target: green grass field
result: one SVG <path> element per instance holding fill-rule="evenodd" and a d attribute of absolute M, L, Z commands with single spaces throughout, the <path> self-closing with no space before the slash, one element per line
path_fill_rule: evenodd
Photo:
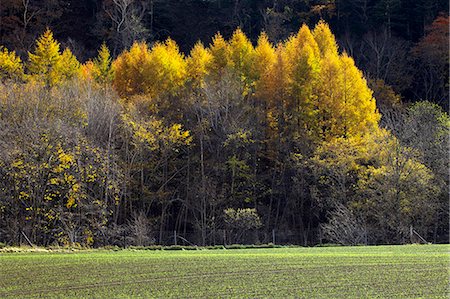
<path fill-rule="evenodd" d="M 0 298 L 166 298 L 170 297 L 185 298 L 352 298 L 449 298 L 449 245 L 410 245 L 404 246 L 292 248 L 178 251 L 84 251 L 73 253 L 0 253 Z"/>

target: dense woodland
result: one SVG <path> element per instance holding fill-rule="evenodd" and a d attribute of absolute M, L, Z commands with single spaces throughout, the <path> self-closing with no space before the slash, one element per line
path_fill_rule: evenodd
<path fill-rule="evenodd" d="M 79 1 L 24 1 L 7 0 L 1 3 L 0 94 L 0 242 L 16 244 L 104 246 L 109 245 L 145 245 L 167 242 L 167 231 L 177 231 L 183 238 L 194 231 L 197 235 L 184 240 L 199 245 L 218 243 L 226 230 L 228 242 L 246 242 L 245 235 L 258 232 L 252 242 L 269 242 L 273 230 L 293 233 L 289 243 L 311 245 L 321 241 L 346 244 L 372 244 L 412 242 L 411 231 L 430 242 L 447 242 L 449 237 L 448 164 L 448 55 L 449 22 L 447 2 L 386 0 L 372 1 L 135 1 L 131 0 Z"/>

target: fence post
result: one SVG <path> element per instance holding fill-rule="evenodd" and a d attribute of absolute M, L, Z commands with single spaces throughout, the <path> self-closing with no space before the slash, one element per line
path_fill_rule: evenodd
<path fill-rule="evenodd" d="M 177 245 L 177 234 L 175 229 L 174 232 L 174 245 Z"/>
<path fill-rule="evenodd" d="M 272 232 L 272 242 L 275 246 L 275 229 L 273 229 Z"/>
<path fill-rule="evenodd" d="M 320 227 L 319 227 L 318 231 L 319 237 L 319 244 L 322 245 L 322 231 Z"/>
<path fill-rule="evenodd" d="M 410 225 L 410 243 L 413 244 L 414 243 L 413 240 L 413 227 L 414 226 Z"/>

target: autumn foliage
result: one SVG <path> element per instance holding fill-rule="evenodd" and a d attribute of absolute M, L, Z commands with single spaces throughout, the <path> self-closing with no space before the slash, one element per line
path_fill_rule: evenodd
<path fill-rule="evenodd" d="M 204 245 L 213 242 L 216 229 L 238 228 L 271 230 L 280 227 L 299 231 L 299 244 L 308 244 L 312 230 L 329 220 L 329 211 L 343 209 L 375 231 L 371 242 L 405 242 L 411 224 L 429 235 L 434 220 L 440 223 L 434 227 L 436 236 L 445 223 L 445 185 L 448 180 L 442 173 L 442 163 L 429 163 L 423 157 L 441 156 L 445 141 L 442 133 L 448 126 L 448 117 L 436 107 L 419 106 L 392 121 L 399 126 L 390 128 L 397 136 L 380 126 L 380 115 L 371 89 L 352 57 L 340 50 L 328 25 L 322 20 L 311 30 L 306 24 L 283 42 L 274 45 L 265 33 L 261 33 L 255 46 L 239 28 L 227 40 L 218 32 L 207 46 L 199 42 L 185 56 L 172 38 L 152 45 L 136 41 L 114 59 L 105 43 L 101 46 L 96 57 L 81 64 L 68 48 L 62 50 L 48 28 L 37 40 L 25 63 L 13 52 L 0 47 L 0 186 L 0 232 L 17 244 L 20 232 L 26 231 L 36 243 L 47 245 L 53 243 L 68 245 L 79 243 L 89 246 L 129 242 L 139 245 L 148 241 L 148 231 L 158 231 L 157 242 L 163 243 L 165 230 L 197 230 L 201 233 L 196 243 Z M 440 130 L 434 137 L 413 136 L 408 127 L 414 113 L 431 118 Z M 417 47 L 417 56 L 430 42 L 441 42 L 437 35 L 444 20 L 438 20 L 428 35 Z M 430 150 L 437 154 L 425 155 Z"/>

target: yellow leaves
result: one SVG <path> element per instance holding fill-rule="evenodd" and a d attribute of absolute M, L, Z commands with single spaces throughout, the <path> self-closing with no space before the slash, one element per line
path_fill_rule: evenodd
<path fill-rule="evenodd" d="M 95 174 L 90 174 L 92 173 L 88 174 L 87 174 L 86 178 L 86 182 L 90 183 L 95 182 L 98 176 Z M 92 167 L 91 165 L 88 166 Z"/>
<path fill-rule="evenodd" d="M 75 204 L 75 198 L 73 196 L 69 196 L 68 200 L 67 201 L 66 206 L 68 209 L 74 206 Z"/>
<path fill-rule="evenodd" d="M 75 162 L 75 158 L 73 154 L 69 153 L 67 153 L 62 149 L 60 144 L 58 144 L 56 153 L 58 160 L 58 164 L 53 168 L 53 172 L 58 173 L 62 173 L 66 170 L 72 167 L 72 166 Z"/>
<path fill-rule="evenodd" d="M 133 140 L 137 145 L 142 144 L 146 144 L 149 148 L 153 150 L 157 149 L 159 145 L 158 145 L 156 136 L 161 132 L 162 122 L 154 120 L 150 121 L 140 122 L 133 119 L 131 115 L 124 113 L 122 116 L 122 120 L 124 124 L 126 129 L 130 130 L 132 135 Z"/>
<path fill-rule="evenodd" d="M 94 63 L 91 61 L 87 61 L 87 62 L 81 65 L 80 68 L 80 78 L 86 81 L 90 81 L 94 80 L 95 72 L 96 72 Z"/>
<path fill-rule="evenodd" d="M 15 161 L 11 164 L 12 169 L 13 168 L 24 168 L 24 164 L 23 160 L 17 160 Z"/>
<path fill-rule="evenodd" d="M 135 139 L 137 139 L 140 143 L 144 143 L 144 142 L 150 145 L 152 148 L 155 147 L 156 141 L 156 139 L 154 135 L 144 127 L 139 125 L 140 126 L 135 126 L 136 131 L 135 129 L 134 135 Z"/>
<path fill-rule="evenodd" d="M 253 71 L 256 73 L 258 79 L 263 76 L 267 76 L 274 63 L 276 62 L 276 57 L 275 50 L 273 46 L 268 39 L 267 35 L 263 31 L 258 39 L 257 45 L 255 49 L 255 56 L 253 65 L 254 69 Z"/>
<path fill-rule="evenodd" d="M 23 79 L 24 75 L 23 66 L 20 57 L 16 55 L 14 51 L 10 52 L 4 47 L 0 46 L 0 81 L 7 79 L 15 80 L 19 80 Z"/>
<path fill-rule="evenodd" d="M 375 101 L 372 96 L 372 92 L 367 85 L 367 83 L 362 74 L 355 65 L 353 59 L 345 54 L 338 56 L 328 53 L 321 63 L 320 82 L 318 86 L 319 96 L 319 113 L 321 121 L 320 126 L 323 129 L 321 133 L 324 140 L 326 140 L 333 136 L 340 136 L 347 137 L 372 132 L 378 129 L 378 123 L 380 116 L 377 111 Z"/>
<path fill-rule="evenodd" d="M 190 135 L 189 131 L 183 131 L 182 129 L 182 125 L 180 124 L 175 124 L 166 130 L 166 138 L 168 143 L 171 144 L 183 144 L 188 145 L 192 142 L 192 138 Z"/>
<path fill-rule="evenodd" d="M 29 199 L 30 197 L 31 196 L 27 193 L 23 191 L 22 190 L 19 194 L 19 198 L 23 200 Z"/>
<path fill-rule="evenodd" d="M 57 80 L 65 81 L 63 80 L 68 80 L 77 76 L 80 74 L 80 64 L 76 58 L 72 53 L 70 49 L 66 48 L 61 55 L 61 58 L 57 66 L 57 73 L 58 71 L 60 78 Z"/>
<path fill-rule="evenodd" d="M 231 65 L 241 79 L 241 81 L 249 87 L 254 80 L 255 74 L 253 71 L 253 67 L 255 55 L 255 50 L 252 44 L 245 35 L 239 27 L 233 34 L 229 42 L 229 48 Z"/>
<path fill-rule="evenodd" d="M 72 207 L 76 207 L 77 206 L 76 202 L 78 197 L 82 196 L 81 195 L 80 193 L 81 191 L 81 187 L 79 183 L 73 183 L 70 188 L 67 198 L 66 206 L 68 209 Z M 70 183 L 69 179 L 68 182 L 69 183 Z"/>
<path fill-rule="evenodd" d="M 328 54 L 334 55 L 338 55 L 338 47 L 335 38 L 330 29 L 328 24 L 321 20 L 315 27 L 312 33 L 316 42 L 317 42 L 322 57 L 324 57 Z"/>
<path fill-rule="evenodd" d="M 236 132 L 231 134 L 227 134 L 227 138 L 224 143 L 224 146 L 233 146 L 237 148 L 238 147 L 242 147 L 255 142 L 252 138 L 252 133 L 247 130 L 241 129 Z"/>
<path fill-rule="evenodd" d="M 85 240 L 85 244 L 88 246 L 90 246 L 94 244 L 94 239 L 92 231 L 88 229 L 85 229 L 84 232 Z"/>
<path fill-rule="evenodd" d="M 114 86 L 121 96 L 130 96 L 136 94 L 147 94 L 153 97 L 157 97 L 164 93 L 174 94 L 179 88 L 183 86 L 187 78 L 186 62 L 177 45 L 173 40 L 169 39 L 162 43 L 157 43 L 150 51 L 145 43 L 134 43 L 130 50 L 122 53 L 113 63 L 113 69 L 115 73 Z"/>
<path fill-rule="evenodd" d="M 134 43 L 129 51 L 125 51 L 119 55 L 112 65 L 113 70 L 116 75 L 113 81 L 113 86 L 121 96 L 126 96 L 148 92 L 146 85 L 148 79 L 144 71 L 148 66 L 150 59 L 150 51 L 145 43 Z"/>
<path fill-rule="evenodd" d="M 229 65 L 230 63 L 230 56 L 229 45 L 225 40 L 219 32 L 212 38 L 212 43 L 209 48 L 211 55 L 212 55 L 211 72 L 216 75 L 220 76 Z"/>
<path fill-rule="evenodd" d="M 72 154 L 65 153 L 63 149 L 60 148 L 57 152 L 59 161 L 62 168 L 66 169 L 69 168 L 74 161 L 74 158 Z"/>
<path fill-rule="evenodd" d="M 93 77 L 98 83 L 103 84 L 109 83 L 112 81 L 114 74 L 112 67 L 112 59 L 108 48 L 104 42 L 100 48 L 98 52 L 98 56 L 94 60 L 92 63 L 92 69 Z"/>
<path fill-rule="evenodd" d="M 295 57 L 297 57 L 301 52 L 301 51 L 305 46 L 309 46 L 312 50 L 315 57 L 319 57 L 320 53 L 319 47 L 307 25 L 303 24 L 296 35 L 290 37 L 286 43 L 285 47 L 286 55 L 295 61 Z"/>
<path fill-rule="evenodd" d="M 53 193 L 49 193 L 44 195 L 44 200 L 48 202 L 54 200 L 55 197 L 57 197 L 57 194 Z"/>
<path fill-rule="evenodd" d="M 192 140 L 189 131 L 184 131 L 181 124 L 174 124 L 166 128 L 162 122 L 162 121 L 154 119 L 145 121 L 133 119 L 131 115 L 124 113 L 122 119 L 126 128 L 131 132 L 133 140 L 136 145 L 145 145 L 152 151 L 159 149 L 164 144 L 165 150 L 169 149 L 173 146 L 182 145 L 189 145 Z"/>
<path fill-rule="evenodd" d="M 143 43 L 135 43 L 130 50 L 121 54 L 112 65 L 116 73 L 114 85 L 119 94 L 126 97 L 138 94 L 147 95 L 156 111 L 165 104 L 152 99 L 166 95 L 177 94 L 185 85 L 188 78 L 193 88 L 203 87 L 206 75 L 215 80 L 228 71 L 240 78 L 245 96 L 255 94 L 263 101 L 266 117 L 272 128 L 278 127 L 293 136 L 308 136 L 316 141 L 325 140 L 341 136 L 348 137 L 373 131 L 377 129 L 380 116 L 376 110 L 375 101 L 362 74 L 356 67 L 352 59 L 345 54 L 339 55 L 335 39 L 328 25 L 321 20 L 312 31 L 304 24 L 297 33 L 275 48 L 263 32 L 259 38 L 255 49 L 242 30 L 237 29 L 228 42 L 219 33 L 215 34 L 208 48 L 197 42 L 187 59 L 181 54 L 175 42 L 169 39 L 163 43 L 156 43 L 151 50 Z M 151 133 L 156 124 L 136 125 L 133 130 L 137 141 L 154 144 L 156 135 Z M 284 123 L 283 128 L 274 122 Z"/>
<path fill-rule="evenodd" d="M 190 53 L 190 55 L 187 59 L 187 65 L 188 75 L 190 79 L 193 83 L 194 87 L 199 87 L 203 84 L 205 76 L 209 74 L 209 70 L 213 57 L 209 50 L 205 48 L 201 42 L 197 42 L 193 48 Z"/>
<path fill-rule="evenodd" d="M 52 178 L 49 180 L 49 184 L 54 185 L 58 185 L 60 182 L 59 178 Z"/>
<path fill-rule="evenodd" d="M 151 96 L 155 97 L 163 93 L 167 93 L 174 94 L 177 90 L 183 86 L 187 78 L 187 73 L 186 62 L 183 55 L 179 51 L 177 44 L 172 39 L 168 39 L 163 43 L 157 43 L 153 48 L 151 54 L 151 66 L 148 71 L 149 71 L 148 75 L 153 78 L 153 85 L 149 93 Z"/>
<path fill-rule="evenodd" d="M 37 40 L 34 53 L 28 53 L 29 58 L 28 67 L 31 74 L 31 80 L 41 83 L 48 87 L 54 86 L 74 77 L 79 74 L 80 65 L 76 58 L 69 49 L 66 49 L 60 54 L 60 44 L 53 38 L 53 34 L 48 28 Z"/>
<path fill-rule="evenodd" d="M 50 29 L 47 29 L 38 39 L 36 42 L 36 45 L 34 53 L 29 53 L 29 68 L 32 73 L 37 74 L 45 74 L 49 72 L 53 66 L 55 66 L 60 59 L 60 44 L 53 38 L 53 34 Z"/>

